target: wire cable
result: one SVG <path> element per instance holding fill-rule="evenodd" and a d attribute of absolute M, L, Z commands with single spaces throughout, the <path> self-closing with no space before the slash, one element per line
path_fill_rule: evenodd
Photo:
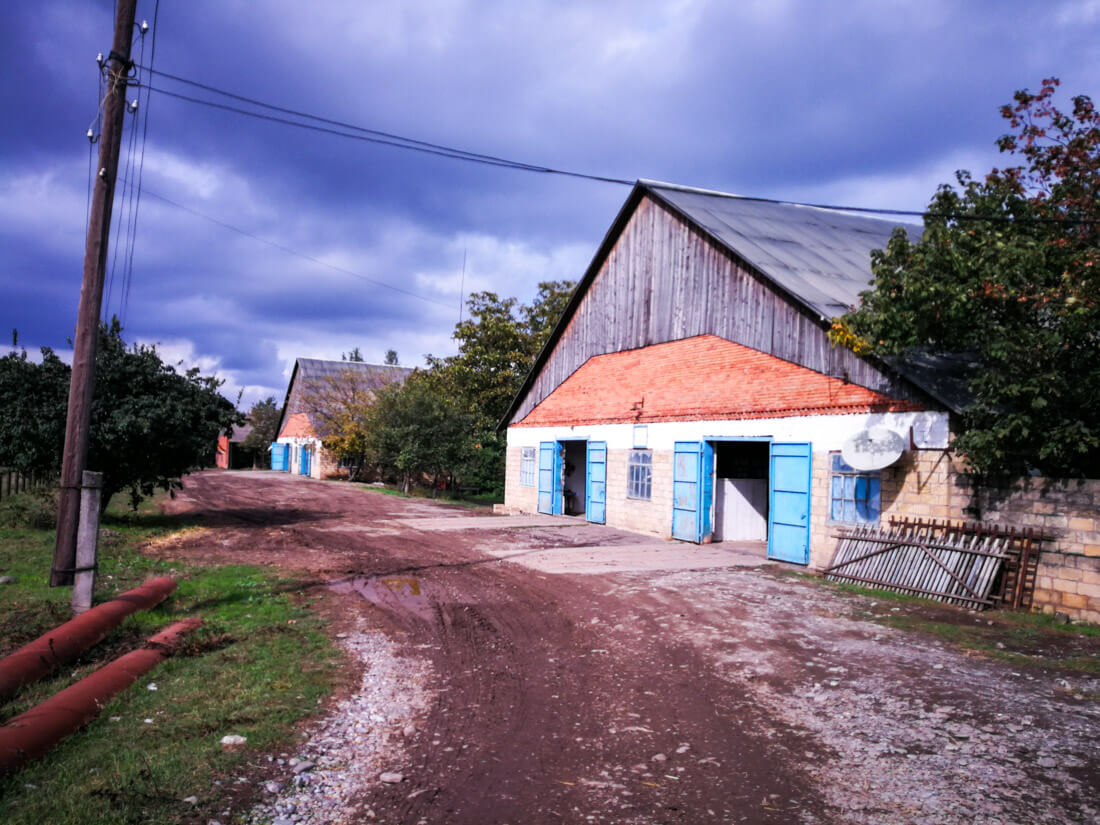
<path fill-rule="evenodd" d="M 153 91 L 188 102 L 258 119 L 353 139 L 426 153 L 452 159 L 524 171 L 565 176 L 620 185 L 634 186 L 635 181 L 617 177 L 564 170 L 456 148 L 344 122 L 270 103 L 149 67 L 150 74 L 257 107 L 326 125 L 322 126 L 261 113 L 156 87 L 149 87 Z M 1069 218 L 1017 217 L 998 215 L 976 215 L 965 213 L 946 213 L 923 210 L 907 210 L 817 203 L 715 192 L 708 192 L 713 195 L 758 202 L 808 207 L 832 211 L 903 217 L 911 217 L 994 223 L 1086 225 L 1100 225 L 1100 220 Z"/>
<path fill-rule="evenodd" d="M 138 165 L 136 198 L 133 222 L 134 239 L 130 246 L 127 268 L 127 276 L 123 302 L 123 312 L 125 313 L 128 303 L 133 277 L 133 267 L 138 221 L 140 210 L 145 152 L 148 131 L 150 91 L 146 89 L 145 101 L 144 105 L 140 105 L 141 89 L 139 85 L 138 93 L 139 107 L 144 116 L 142 135 L 140 143 L 140 159 Z M 152 73 L 155 62 L 160 0 L 156 0 L 154 9 L 149 67 L 148 71 Z M 144 35 L 143 33 L 142 60 L 144 60 Z"/>

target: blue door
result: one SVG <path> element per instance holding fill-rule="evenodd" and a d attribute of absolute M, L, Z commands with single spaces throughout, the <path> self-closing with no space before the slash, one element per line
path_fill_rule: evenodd
<path fill-rule="evenodd" d="M 587 445 L 585 514 L 587 522 L 606 523 L 606 442 L 589 441 Z"/>
<path fill-rule="evenodd" d="M 312 450 L 310 447 L 302 446 L 300 456 L 300 466 L 299 471 L 302 476 L 309 476 L 311 472 L 311 460 Z"/>
<path fill-rule="evenodd" d="M 562 511 L 562 449 L 559 443 L 555 441 L 540 443 L 539 456 L 538 501 L 538 511 L 545 514 L 560 515 Z"/>
<path fill-rule="evenodd" d="M 808 564 L 809 560 L 811 473 L 812 451 L 810 443 L 772 443 L 770 455 L 770 492 L 768 558 L 800 564 Z"/>
<path fill-rule="evenodd" d="M 711 534 L 711 502 L 713 487 L 713 447 L 707 442 L 674 442 L 673 499 L 673 538 L 699 543 Z"/>
<path fill-rule="evenodd" d="M 288 472 L 289 445 L 284 443 L 271 443 L 271 470 Z"/>

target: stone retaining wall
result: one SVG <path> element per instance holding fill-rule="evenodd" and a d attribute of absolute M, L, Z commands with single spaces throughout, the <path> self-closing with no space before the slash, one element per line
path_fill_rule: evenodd
<path fill-rule="evenodd" d="M 1007 490 L 979 489 L 973 496 L 976 515 L 983 521 L 1042 530 L 1051 539 L 1041 542 L 1041 551 L 1032 607 L 1047 613 L 1058 611 L 1077 618 L 1100 623 L 1100 480 L 1058 480 L 1037 478 L 1022 480 Z"/>

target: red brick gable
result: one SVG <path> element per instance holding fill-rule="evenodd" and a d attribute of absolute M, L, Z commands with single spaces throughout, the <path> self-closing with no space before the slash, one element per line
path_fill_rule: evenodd
<path fill-rule="evenodd" d="M 895 399 L 709 334 L 634 350 L 592 357 L 515 426 L 548 426 L 692 420 L 719 420 L 914 410 L 923 409 L 917 404 Z"/>
<path fill-rule="evenodd" d="M 278 437 L 289 437 L 316 438 L 316 433 L 306 413 L 295 413 L 288 416 L 284 426 Z"/>

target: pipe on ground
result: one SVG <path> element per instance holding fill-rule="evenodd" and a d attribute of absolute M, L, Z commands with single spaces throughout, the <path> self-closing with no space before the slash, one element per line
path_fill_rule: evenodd
<path fill-rule="evenodd" d="M 65 738 L 96 717 L 109 700 L 168 657 L 184 635 L 201 625 L 201 619 L 193 617 L 172 625 L 148 639 L 143 648 L 127 653 L 10 721 L 0 729 L 0 777 L 15 772 L 27 762 L 45 754 Z"/>
<path fill-rule="evenodd" d="M 165 599 L 176 587 L 176 583 L 171 577 L 158 577 L 105 603 L 96 606 L 15 651 L 0 661 L 0 703 L 7 701 L 25 685 L 36 681 L 99 642 L 110 632 L 119 626 L 126 617 L 140 610 L 151 608 Z"/>

